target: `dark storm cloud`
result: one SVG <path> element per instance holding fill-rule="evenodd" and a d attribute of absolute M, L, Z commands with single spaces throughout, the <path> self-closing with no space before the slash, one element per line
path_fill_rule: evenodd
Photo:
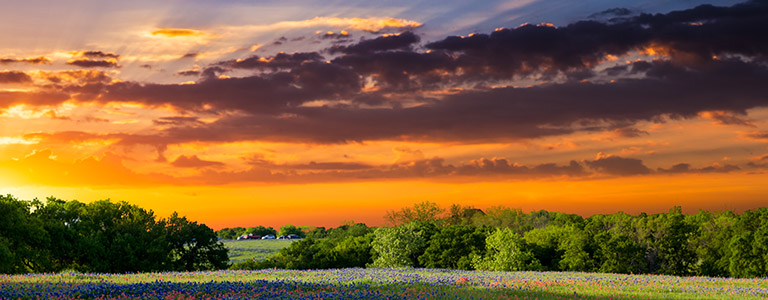
<path fill-rule="evenodd" d="M 305 102 L 321 99 L 337 99 L 352 95 L 360 90 L 361 86 L 359 78 L 347 69 L 336 65 L 321 62 L 311 63 L 306 62 L 286 72 L 279 72 L 248 77 L 230 78 L 219 78 L 214 75 L 224 70 L 216 66 L 203 71 L 203 80 L 195 84 L 163 84 L 128 82 L 122 82 L 110 84 L 98 84 L 70 87 L 67 91 L 78 94 L 82 99 L 99 99 L 99 101 L 131 101 L 154 105 L 170 104 L 183 109 L 198 110 L 207 105 L 211 105 L 220 110 L 230 110 L 235 109 L 256 113 L 283 113 L 281 109 L 299 105 Z"/>
<path fill-rule="evenodd" d="M 429 49 L 447 51 L 457 56 L 456 60 L 465 72 L 480 74 L 488 73 L 500 77 L 507 77 L 517 74 L 525 74 L 535 71 L 561 71 L 590 67 L 607 55 L 622 55 L 630 51 L 649 46 L 665 47 L 677 58 L 692 58 L 708 60 L 717 55 L 740 54 L 764 58 L 768 52 L 768 35 L 764 34 L 768 24 L 768 3 L 764 1 L 753 1 L 729 7 L 717 7 L 706 5 L 687 10 L 655 15 L 645 14 L 612 23 L 603 23 L 595 21 L 581 21 L 562 27 L 527 25 L 512 29 L 501 29 L 489 34 L 476 34 L 464 37 L 454 36 L 426 44 Z"/>
<path fill-rule="evenodd" d="M 115 101 L 138 102 L 151 106 L 171 105 L 184 110 L 204 110 L 214 112 L 240 111 L 209 124 L 164 124 L 160 139 L 144 138 L 132 141 L 164 144 L 181 143 L 188 141 L 226 141 L 259 140 L 324 143 L 377 140 L 454 141 L 469 142 L 506 141 L 567 134 L 579 131 L 614 131 L 618 136 L 631 137 L 645 134 L 632 126 L 637 122 L 696 117 L 703 112 L 722 111 L 720 122 L 737 122 L 731 116 L 741 116 L 749 109 L 768 105 L 768 69 L 762 59 L 768 51 L 768 38 L 763 29 L 768 28 L 768 3 L 749 2 L 731 7 L 704 6 L 680 12 L 630 17 L 609 23 L 584 21 L 561 27 L 528 25 L 464 37 L 449 37 L 425 45 L 430 51 L 420 51 L 418 36 L 412 32 L 383 36 L 332 49 L 339 55 L 328 61 L 318 52 L 281 53 L 265 57 L 255 56 L 213 64 L 201 72 L 201 80 L 194 84 L 164 84 L 127 82 L 78 84 L 53 89 L 84 101 Z M 606 71 L 614 81 L 589 81 L 593 67 L 609 54 L 618 56 L 650 46 L 664 48 L 673 56 L 651 61 L 639 61 Z M 561 71 L 573 79 L 523 87 L 509 87 L 510 79 L 537 79 L 523 75 Z M 227 78 L 221 75 L 233 69 L 253 70 L 255 75 Z"/>
<path fill-rule="evenodd" d="M 24 72 L 18 71 L 0 71 L 0 83 L 27 83 L 32 82 L 32 78 Z"/>
<path fill-rule="evenodd" d="M 72 65 L 85 68 L 92 68 L 96 67 L 107 68 L 118 68 L 119 66 L 116 61 L 112 60 L 102 60 L 80 59 L 74 59 L 76 60 L 71 60 L 67 62 L 68 65 Z"/>
<path fill-rule="evenodd" d="M 508 87 L 485 90 L 460 92 L 431 103 L 409 108 L 376 108 L 360 109 L 353 106 L 291 107 L 285 106 L 291 94 L 269 97 L 264 92 L 251 97 L 261 100 L 247 102 L 240 94 L 242 108 L 259 114 L 227 117 L 205 126 L 191 128 L 181 127 L 168 129 L 169 135 L 219 140 L 224 139 L 251 139 L 322 143 L 393 139 L 445 141 L 468 141 L 513 140 L 571 133 L 580 130 L 616 130 L 620 136 L 636 136 L 644 133 L 628 126 L 639 121 L 653 121 L 662 116 L 685 117 L 697 117 L 701 111 L 727 110 L 741 112 L 754 107 L 768 105 L 768 71 L 763 67 L 735 61 L 715 61 L 705 67 L 706 71 L 675 67 L 659 61 L 649 72 L 655 74 L 644 79 L 621 79 L 611 83 L 572 82 L 523 88 Z M 308 71 L 313 76 L 306 79 L 307 83 L 291 80 L 313 90 L 323 90 L 325 85 L 336 87 L 343 85 L 342 76 L 337 82 Z M 217 90 L 221 93 L 233 92 L 233 88 L 223 89 L 206 87 L 190 85 L 191 91 L 169 92 L 167 96 L 204 97 L 207 90 Z M 257 113 L 280 105 L 283 107 L 272 114 Z M 269 91 L 274 83 L 264 82 L 264 91 Z M 327 81 L 316 88 L 309 84 Z M 234 100 L 233 95 L 220 101 Z M 235 103 L 226 103 L 230 108 Z"/>

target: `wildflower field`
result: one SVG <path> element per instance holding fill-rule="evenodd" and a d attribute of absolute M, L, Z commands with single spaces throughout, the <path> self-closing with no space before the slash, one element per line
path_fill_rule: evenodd
<path fill-rule="evenodd" d="M 95 274 L 67 273 L 56 274 L 4 275 L 0 277 L 0 299 L 641 299 L 768 299 L 768 279 L 736 279 L 642 275 L 629 275 L 563 272 L 496 272 L 414 269 L 338 269 L 300 271 L 292 270 L 231 271 L 122 274 Z"/>

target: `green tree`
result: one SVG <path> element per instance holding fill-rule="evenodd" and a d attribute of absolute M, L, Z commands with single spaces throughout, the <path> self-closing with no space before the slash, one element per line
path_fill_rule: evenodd
<path fill-rule="evenodd" d="M 393 226 L 410 223 L 414 221 L 425 222 L 433 222 L 438 221 L 445 210 L 441 208 L 434 202 L 425 201 L 414 205 L 413 207 L 406 207 L 396 211 L 388 211 L 384 218 L 387 225 Z"/>
<path fill-rule="evenodd" d="M 496 230 L 485 239 L 486 252 L 484 256 L 476 255 L 472 258 L 472 263 L 475 268 L 480 270 L 501 271 L 537 270 L 542 267 L 531 251 L 527 249 L 525 242 L 519 235 L 509 228 L 501 228 Z"/>
<path fill-rule="evenodd" d="M 616 234 L 612 234 L 608 232 L 598 233 L 594 238 L 599 247 L 597 256 L 599 257 L 600 265 L 598 271 L 612 273 L 641 273 L 645 271 L 645 249 L 641 247 L 627 235 L 623 233 Z"/>
<path fill-rule="evenodd" d="M 432 236 L 427 247 L 422 255 L 418 259 L 421 265 L 428 268 L 441 268 L 460 269 L 467 270 L 472 269 L 472 259 L 471 255 L 477 255 L 485 251 L 485 241 L 488 231 L 487 227 L 476 227 L 465 225 L 451 225 L 442 228 L 439 232 Z"/>
<path fill-rule="evenodd" d="M 765 277 L 768 273 L 768 208 L 761 208 L 756 210 L 749 210 L 739 217 L 733 227 L 733 235 L 729 244 L 729 272 L 732 277 Z"/>
<path fill-rule="evenodd" d="M 562 256 L 559 265 L 560 270 L 573 271 L 591 271 L 595 270 L 595 261 L 593 260 L 589 250 L 590 248 L 589 244 L 590 238 L 584 231 L 572 226 L 566 227 L 567 233 L 562 236 L 557 249 L 562 252 Z"/>
<path fill-rule="evenodd" d="M 306 232 L 305 232 L 300 228 L 290 224 L 287 224 L 280 227 L 279 235 L 284 235 L 295 234 L 303 238 L 306 236 Z"/>
<path fill-rule="evenodd" d="M 250 227 L 244 232 L 240 234 L 238 234 L 238 236 L 244 234 L 252 234 L 261 236 L 270 235 L 277 235 L 277 231 L 271 227 L 265 227 L 260 225 L 255 227 Z"/>
<path fill-rule="evenodd" d="M 30 214 L 31 203 L 19 200 L 10 195 L 0 196 L 0 273 L 16 273 L 41 272 L 50 270 L 48 245 L 50 241 L 49 235 L 44 229 L 40 221 Z"/>
<path fill-rule="evenodd" d="M 218 240 L 212 229 L 205 225 L 195 222 L 191 222 L 184 217 L 179 217 L 175 211 L 171 217 L 161 222 L 165 228 L 166 236 L 170 249 L 169 253 L 173 270 L 184 271 L 191 271 L 224 269 L 228 267 L 229 260 L 227 254 L 228 250 Z"/>
<path fill-rule="evenodd" d="M 375 230 L 372 242 L 372 250 L 374 257 L 371 267 L 382 268 L 398 268 L 419 267 L 418 257 L 422 255 L 427 247 L 427 243 L 437 230 L 436 226 L 430 222 L 411 222 L 407 224 L 395 227 L 382 227 Z"/>

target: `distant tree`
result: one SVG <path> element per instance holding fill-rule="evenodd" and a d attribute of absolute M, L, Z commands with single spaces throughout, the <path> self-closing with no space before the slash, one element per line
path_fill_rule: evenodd
<path fill-rule="evenodd" d="M 439 232 L 432 236 L 424 253 L 418 259 L 421 265 L 428 268 L 441 268 L 460 269 L 467 270 L 472 269 L 472 255 L 478 255 L 485 252 L 485 242 L 489 229 L 484 227 L 476 227 L 465 225 L 451 225 L 442 228 Z"/>
<path fill-rule="evenodd" d="M 485 214 L 482 210 L 472 207 L 466 206 L 462 206 L 457 204 L 453 204 L 448 211 L 448 215 L 445 221 L 447 225 L 471 225 L 475 216 L 484 216 Z"/>
<path fill-rule="evenodd" d="M 528 223 L 527 215 L 523 213 L 521 209 L 513 209 L 501 206 L 498 206 L 490 208 L 485 211 L 486 215 L 475 215 L 473 218 L 473 224 L 476 226 L 488 226 L 498 228 L 509 228 L 521 235 L 535 227 Z"/>
<path fill-rule="evenodd" d="M 243 233 L 244 233 L 246 229 L 242 227 L 236 227 L 234 228 L 223 228 L 217 231 L 216 230 L 216 235 L 221 238 L 226 240 L 230 240 L 235 239 Z"/>
<path fill-rule="evenodd" d="M 316 227 L 307 233 L 306 237 L 310 238 L 319 239 L 324 238 L 327 236 L 327 232 L 325 227 Z"/>
<path fill-rule="evenodd" d="M 277 235 L 277 231 L 271 227 L 266 227 L 259 225 L 260 226 L 253 227 L 249 227 L 245 232 L 241 234 L 252 234 L 261 236 L 270 235 Z"/>
<path fill-rule="evenodd" d="M 170 248 L 171 263 L 173 270 L 184 271 L 213 270 L 227 268 L 229 261 L 226 248 L 218 240 L 212 229 L 205 225 L 195 222 L 191 222 L 184 217 L 179 217 L 175 211 L 169 218 L 162 221 L 165 227 L 166 235 Z"/>
<path fill-rule="evenodd" d="M 382 227 L 375 230 L 372 242 L 372 250 L 374 257 L 371 267 L 380 268 L 398 268 L 419 267 L 418 257 L 423 254 L 431 237 L 436 233 L 437 229 L 433 222 L 421 222 L 415 221 L 407 224 L 395 227 Z"/>
<path fill-rule="evenodd" d="M 440 208 L 437 204 L 433 202 L 425 201 L 414 205 L 413 207 L 406 207 L 396 211 L 388 211 L 385 216 L 385 223 L 388 225 L 393 226 L 410 223 L 414 221 L 427 222 L 433 222 L 439 220 L 445 209 Z"/>
<path fill-rule="evenodd" d="M 284 235 L 295 234 L 303 238 L 306 236 L 306 232 L 304 231 L 300 228 L 290 224 L 286 224 L 286 225 L 281 226 L 280 230 L 279 235 Z"/>
<path fill-rule="evenodd" d="M 525 242 L 519 235 L 509 228 L 502 228 L 496 230 L 485 239 L 486 252 L 484 256 L 476 255 L 473 257 L 472 264 L 475 268 L 480 270 L 503 271 L 537 270 L 542 267 L 531 251 L 527 249 Z"/>

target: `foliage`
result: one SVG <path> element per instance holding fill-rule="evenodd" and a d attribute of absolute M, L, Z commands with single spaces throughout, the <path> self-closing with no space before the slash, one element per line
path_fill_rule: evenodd
<path fill-rule="evenodd" d="M 280 228 L 279 235 L 283 236 L 284 235 L 295 234 L 303 238 L 306 236 L 306 232 L 302 230 L 302 229 L 290 224 L 286 224 L 288 225 L 284 225 Z"/>
<path fill-rule="evenodd" d="M 415 221 L 396 227 L 385 227 L 379 228 L 374 231 L 374 237 L 372 243 L 372 247 L 375 257 L 371 266 L 378 268 L 404 268 L 421 266 L 418 259 L 424 252 L 431 237 L 437 232 L 437 228 L 434 223 L 428 222 Z"/>
<path fill-rule="evenodd" d="M 419 256 L 418 260 L 421 265 L 428 268 L 444 268 L 468 270 L 472 269 L 472 256 L 485 252 L 485 241 L 488 231 L 488 227 L 475 227 L 467 225 L 450 225 L 444 227 L 429 240 L 428 246 L 425 250 L 423 255 Z"/>
<path fill-rule="evenodd" d="M 513 231 L 508 228 L 502 228 L 495 231 L 486 238 L 485 242 L 487 250 L 485 256 L 476 256 L 473 258 L 472 265 L 479 270 L 502 271 L 510 271 L 535 270 L 541 267 L 539 261 L 530 250 L 528 250 L 525 241 Z"/>
<path fill-rule="evenodd" d="M 438 220 L 445 210 L 441 208 L 434 202 L 424 201 L 426 202 L 417 203 L 412 207 L 406 207 L 396 211 L 388 211 L 384 217 L 385 223 L 392 226 L 406 224 L 414 221 L 425 222 L 433 222 Z"/>
<path fill-rule="evenodd" d="M 157 221 L 153 212 L 125 202 L 114 202 L 102 200 L 87 204 L 76 201 L 65 201 L 51 197 L 44 202 L 36 200 L 30 202 L 18 200 L 10 196 L 0 197 L 0 250 L 0 273 L 57 272 L 68 269 L 86 272 L 104 272 L 119 273 L 176 270 L 209 270 L 226 268 L 228 264 L 227 251 L 219 242 L 213 231 L 205 225 L 191 222 L 175 213 L 168 219 Z"/>

